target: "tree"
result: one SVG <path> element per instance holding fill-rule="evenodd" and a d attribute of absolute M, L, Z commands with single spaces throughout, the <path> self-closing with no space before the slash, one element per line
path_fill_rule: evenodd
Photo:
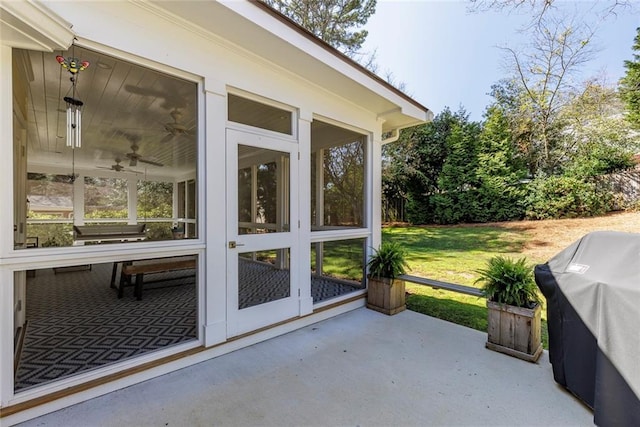
<path fill-rule="evenodd" d="M 563 165 L 575 152 L 578 145 L 585 141 L 586 134 L 577 135 L 578 130 L 591 131 L 599 127 L 593 124 L 596 117 L 581 120 L 589 126 L 583 126 L 575 120 L 581 116 L 569 112 L 577 105 L 587 100 L 604 105 L 602 101 L 588 95 L 588 82 L 583 84 L 576 78 L 586 62 L 590 60 L 595 53 L 592 41 L 601 22 L 622 12 L 637 12 L 632 0 L 604 0 L 581 6 L 555 0 L 469 0 L 473 11 L 491 10 L 528 13 L 533 19 L 522 30 L 530 39 L 529 45 L 522 47 L 503 47 L 512 76 L 493 88 L 493 96 L 502 105 L 507 116 L 516 142 L 523 156 L 527 158 L 531 175 L 562 173 Z M 602 116 L 596 120 L 611 123 L 610 117 Z"/>
<path fill-rule="evenodd" d="M 620 81 L 619 89 L 621 97 L 624 101 L 627 113 L 627 118 L 630 123 L 637 128 L 640 128 L 640 26 L 637 30 L 637 34 L 634 39 L 633 50 L 633 60 L 629 60 L 625 61 L 626 74 Z"/>
<path fill-rule="evenodd" d="M 550 173 L 554 173 L 562 157 L 564 140 L 563 126 L 560 113 L 563 107 L 572 101 L 576 91 L 576 83 L 573 78 L 584 64 L 591 60 L 594 53 L 590 43 L 594 32 L 587 27 L 581 27 L 570 20 L 545 16 L 531 31 L 532 38 L 529 46 L 522 50 L 509 47 L 503 47 L 514 71 L 514 81 L 520 92 L 518 114 L 526 114 L 530 126 L 528 144 L 531 171 Z"/>
<path fill-rule="evenodd" d="M 538 22 L 547 14 L 559 4 L 559 0 L 469 0 L 471 11 L 485 11 L 492 10 L 514 12 L 523 12 L 530 15 L 534 24 Z M 633 9 L 633 0 L 599 0 L 592 7 L 593 12 L 603 18 Z"/>
<path fill-rule="evenodd" d="M 555 175 L 539 174 L 528 186 L 528 193 L 526 199 L 526 217 L 533 219 L 539 219 L 589 216 L 602 214 L 612 209 L 614 200 L 610 182 L 602 176 L 630 168 L 634 165 L 632 155 L 638 147 L 637 140 L 623 119 L 621 103 L 615 90 L 596 80 L 588 80 L 573 97 L 571 102 L 564 106 L 560 112 L 558 121 L 562 123 L 562 136 L 563 144 L 558 146 L 557 158 L 559 162 Z"/>
<path fill-rule="evenodd" d="M 537 219 L 561 217 L 575 217 L 599 214 L 611 207 L 611 192 L 609 186 L 598 184 L 598 177 L 630 168 L 633 164 L 632 154 L 639 149 L 637 138 L 623 118 L 621 102 L 615 90 L 598 79 L 591 79 L 566 91 L 563 95 L 566 101 L 554 111 L 552 126 L 548 127 L 549 154 L 546 168 L 537 167 L 541 164 L 535 160 L 541 158 L 538 145 L 536 115 L 529 109 L 529 99 L 517 82 L 504 81 L 494 87 L 493 94 L 496 102 L 490 109 L 497 108 L 505 112 L 512 140 L 513 160 L 526 162 L 530 177 L 535 178 L 528 186 L 528 194 L 524 207 L 528 217 Z M 502 154 L 496 153 L 490 160 L 496 161 Z M 489 170 L 486 166 L 479 170 Z"/>
<path fill-rule="evenodd" d="M 324 175 L 325 225 L 363 224 L 363 207 L 364 169 L 364 146 L 361 140 L 325 149 L 324 153 L 323 170 Z"/>
<path fill-rule="evenodd" d="M 477 191 L 479 183 L 477 174 L 480 126 L 477 122 L 469 122 L 468 115 L 464 115 L 460 121 L 453 124 L 451 132 L 446 139 L 447 156 L 438 179 L 438 192 L 431 197 L 434 206 L 436 222 L 449 224 L 474 221 L 477 210 Z"/>
<path fill-rule="evenodd" d="M 127 179 L 120 178 L 92 177 L 84 176 L 84 197 L 85 217 L 90 218 L 128 218 L 128 194 Z"/>
<path fill-rule="evenodd" d="M 368 34 L 367 30 L 361 29 L 357 31 L 353 29 L 362 27 L 375 12 L 377 0 L 262 0 L 267 5 L 286 16 L 321 39 L 357 62 L 368 70 L 384 79 L 390 84 L 403 92 L 407 91 L 406 83 L 396 78 L 392 71 L 387 68 L 382 72 L 376 58 L 376 51 L 370 52 L 362 52 L 361 48 L 365 41 Z"/>
<path fill-rule="evenodd" d="M 402 131 L 398 142 L 386 145 L 384 155 L 389 157 L 388 167 L 392 176 L 401 177 L 395 180 L 401 182 L 407 202 L 407 220 L 413 223 L 432 223 L 435 219 L 431 197 L 438 192 L 438 179 L 448 154 L 446 140 L 451 133 L 455 124 L 465 120 L 468 115 L 464 110 L 453 113 L 446 107 L 432 122 L 419 126 L 406 129 Z"/>
<path fill-rule="evenodd" d="M 527 168 L 529 177 L 537 174 L 537 161 L 535 160 L 537 155 L 534 150 L 535 146 L 532 142 L 534 135 L 533 117 L 530 113 L 530 107 L 526 99 L 526 95 L 515 79 L 503 79 L 492 86 L 490 94 L 494 99 L 494 103 L 487 108 L 487 114 L 489 118 L 492 114 L 492 110 L 495 113 L 499 112 L 501 116 L 501 122 L 508 126 L 509 139 L 513 147 L 513 155 L 519 157 Z"/>
<path fill-rule="evenodd" d="M 430 123 L 403 131 L 398 142 L 384 147 L 383 179 L 383 195 L 385 202 L 406 199 L 407 221 L 414 223 L 448 223 L 497 221 L 521 218 L 524 214 L 522 178 L 527 176 L 526 164 L 514 145 L 510 127 L 506 117 L 499 106 L 494 106 L 487 111 L 484 124 L 471 121 L 463 108 L 454 114 L 447 108 Z"/>
<path fill-rule="evenodd" d="M 462 107 L 457 113 L 452 113 L 449 108 L 445 108 L 431 123 L 402 130 L 398 142 L 392 144 L 388 144 L 383 147 L 383 201 L 405 199 L 407 220 L 419 224 L 439 222 L 433 197 L 440 192 L 439 181 L 446 161 L 450 154 L 450 147 L 457 145 L 447 141 L 450 135 L 460 127 L 465 128 L 469 124 L 468 114 Z"/>
<path fill-rule="evenodd" d="M 567 144 L 565 151 L 562 155 L 564 159 L 563 174 L 581 177 L 587 179 L 596 176 L 618 172 L 633 167 L 633 154 L 640 148 L 638 140 L 630 129 L 622 113 L 623 105 L 618 93 L 612 88 L 600 81 L 594 79 L 586 82 L 580 94 L 568 105 L 562 110 L 562 116 L 571 137 L 571 144 Z"/>
<path fill-rule="evenodd" d="M 480 137 L 481 141 L 478 157 L 477 179 L 479 183 L 476 212 L 473 220 L 478 222 L 491 221 L 505 221 L 523 218 L 524 213 L 524 205 L 523 201 L 526 191 L 525 184 L 528 173 L 525 160 L 519 155 L 517 148 L 513 143 L 513 137 L 505 114 L 496 104 L 486 109 L 485 118 Z"/>
<path fill-rule="evenodd" d="M 356 30 L 365 25 L 370 16 L 374 14 L 377 0 L 263 0 L 266 4 L 289 18 L 321 39 L 348 56 L 353 57 L 361 48 L 368 34 L 367 29 Z"/>
<path fill-rule="evenodd" d="M 139 180 L 137 183 L 137 190 L 138 194 L 137 201 L 137 213 L 138 219 L 155 218 L 173 218 L 173 183 L 169 182 L 164 182 Z"/>

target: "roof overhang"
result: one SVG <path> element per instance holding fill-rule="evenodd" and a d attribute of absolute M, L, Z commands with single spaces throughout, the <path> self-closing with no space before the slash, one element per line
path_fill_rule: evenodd
<path fill-rule="evenodd" d="M 365 68 L 322 41 L 284 16 L 258 1 L 233 1 L 223 2 L 205 1 L 147 0 L 145 6 L 159 13 L 169 13 L 185 25 L 193 25 L 247 51 L 260 56 L 279 67 L 293 72 L 304 79 L 357 105 L 373 112 L 381 123 L 383 133 L 396 133 L 400 129 L 431 121 L 434 115 L 430 110 Z"/>
<path fill-rule="evenodd" d="M 67 49 L 73 41 L 74 35 L 70 24 L 43 6 L 35 2 L 19 1 L 2 1 L 0 3 L 0 43 L 7 46 L 40 51 L 52 51 L 58 49 Z"/>
<path fill-rule="evenodd" d="M 147 0 L 132 2 L 183 26 L 200 32 L 204 31 L 221 41 L 263 58 L 283 70 L 287 70 L 323 89 L 339 96 L 358 106 L 374 113 L 382 125 L 383 134 L 397 134 L 399 129 L 421 124 L 431 120 L 434 116 L 430 110 L 365 68 L 322 41 L 286 17 L 258 1 L 231 1 L 225 2 L 207 1 Z M 69 48 L 75 36 L 70 24 L 38 2 L 0 0 L 0 43 L 14 47 L 33 50 L 50 51 Z"/>

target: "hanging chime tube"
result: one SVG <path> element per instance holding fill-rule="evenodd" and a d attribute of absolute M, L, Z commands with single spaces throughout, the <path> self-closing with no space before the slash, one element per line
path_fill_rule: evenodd
<path fill-rule="evenodd" d="M 75 112 L 75 147 L 80 149 L 81 145 L 81 111 L 79 107 L 76 107 Z"/>
<path fill-rule="evenodd" d="M 73 124 L 73 113 L 71 104 L 67 103 L 67 120 L 66 122 L 67 126 L 66 139 L 66 143 L 67 147 L 73 147 L 73 132 L 72 128 Z"/>
<path fill-rule="evenodd" d="M 67 104 L 67 146 L 73 149 L 81 147 L 81 107 L 84 103 L 82 101 L 69 97 L 65 97 L 64 99 Z"/>

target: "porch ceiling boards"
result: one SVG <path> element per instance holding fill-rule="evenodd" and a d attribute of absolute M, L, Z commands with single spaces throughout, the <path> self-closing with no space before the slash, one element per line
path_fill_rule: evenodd
<path fill-rule="evenodd" d="M 55 59 L 56 53 L 15 50 L 13 59 L 19 88 L 23 88 L 28 130 L 28 155 L 30 168 L 36 166 L 70 169 L 73 164 L 77 170 L 91 171 L 95 174 L 98 168 L 110 168 L 119 158 L 124 168 L 141 171 L 148 170 L 148 174 L 172 177 L 191 172 L 196 163 L 197 112 L 195 102 L 197 85 L 139 66 L 77 47 L 65 53 L 64 57 L 73 56 L 90 62 L 90 66 L 79 73 L 75 98 L 84 101 L 82 117 L 82 147 L 74 150 L 66 148 L 66 106 L 63 97 L 72 96 L 70 75 Z M 127 154 L 134 152 L 156 164 L 143 163 L 131 164 Z M 171 137 L 167 128 L 178 122 L 188 131 Z M 179 116 L 171 116 L 177 109 Z"/>

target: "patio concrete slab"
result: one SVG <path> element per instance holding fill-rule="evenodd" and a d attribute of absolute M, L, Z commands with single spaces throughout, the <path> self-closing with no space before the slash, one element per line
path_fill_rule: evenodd
<path fill-rule="evenodd" d="M 499 426 L 583 426 L 594 425 L 591 411 L 554 382 L 546 351 L 537 365 L 485 349 L 486 334 L 410 311 L 388 316 L 362 308 L 226 355 L 73 406 L 26 422 L 23 426 L 274 426 Z"/>

